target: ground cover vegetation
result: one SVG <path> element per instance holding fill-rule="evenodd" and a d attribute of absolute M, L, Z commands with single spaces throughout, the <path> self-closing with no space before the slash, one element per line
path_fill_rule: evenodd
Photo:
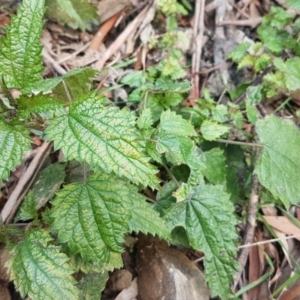
<path fill-rule="evenodd" d="M 12 223 L 10 215 L 2 211 L 1 237 L 12 256 L 7 264 L 11 278 L 22 297 L 28 296 L 32 299 L 98 299 L 108 277 L 108 272 L 123 266 L 121 257 L 125 235 L 139 232 L 156 235 L 174 245 L 183 245 L 204 253 L 205 278 L 212 294 L 226 300 L 234 296 L 231 289 L 233 277 L 239 268 L 237 257 L 239 238 L 237 224 L 246 222 L 243 207 L 247 205 L 253 191 L 252 176 L 256 177 L 261 187 L 259 193 L 263 203 L 277 205 L 284 210 L 299 204 L 300 186 L 300 135 L 298 126 L 293 120 L 282 118 L 275 114 L 265 115 L 257 108 L 264 99 L 285 95 L 287 104 L 300 90 L 300 50 L 299 45 L 300 21 L 281 8 L 273 7 L 263 20 L 257 31 L 259 40 L 253 44 L 241 43 L 228 57 L 240 69 L 248 66 L 261 81 L 245 83 L 236 90 L 227 90 L 232 100 L 227 103 L 217 103 L 206 89 L 193 107 L 181 105 L 191 89 L 191 83 L 185 79 L 186 67 L 179 64 L 181 53 L 174 45 L 184 38 L 177 29 L 176 13 L 186 14 L 191 7 L 172 1 L 161 1 L 159 7 L 168 19 L 167 33 L 160 39 L 150 42 L 151 46 L 169 49 L 169 58 L 143 71 L 130 72 L 121 79 L 120 84 L 130 90 L 128 101 L 120 105 L 107 100 L 94 86 L 93 81 L 98 72 L 91 68 L 75 69 L 64 75 L 53 78 L 42 78 L 43 69 L 40 40 L 44 23 L 45 3 L 40 0 L 24 0 L 0 41 L 0 64 L 1 86 L 5 95 L 0 102 L 0 180 L 8 180 L 11 171 L 22 162 L 22 154 L 31 148 L 30 134 L 34 133 L 56 150 L 63 152 L 63 161 L 48 165 L 41 172 L 45 172 L 49 187 L 47 199 L 37 202 L 38 184 L 28 192 Z M 65 177 L 65 170 L 77 171 L 82 175 Z M 21 95 L 14 99 L 10 93 L 11 88 L 19 90 Z M 30 221 L 24 230 L 13 223 Z M 156 195 L 156 199 L 149 199 L 144 190 L 149 190 Z M 291 6 L 297 10 L 297 1 L 289 1 Z M 246 132 L 244 124 L 251 124 L 252 130 Z M 232 138 L 234 132 L 238 132 L 239 139 Z M 97 281 L 97 289 L 90 289 Z"/>

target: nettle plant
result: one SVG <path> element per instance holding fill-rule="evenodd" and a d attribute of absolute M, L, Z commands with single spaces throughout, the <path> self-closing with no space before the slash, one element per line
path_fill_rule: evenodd
<path fill-rule="evenodd" d="M 232 277 L 237 268 L 237 219 L 234 212 L 234 205 L 243 201 L 247 192 L 243 192 L 239 176 L 241 170 L 252 170 L 253 164 L 245 156 L 243 142 L 228 146 L 221 144 L 235 127 L 241 132 L 244 118 L 239 106 L 218 104 L 212 99 L 207 90 L 194 108 L 179 107 L 189 86 L 186 82 L 174 82 L 171 76 L 164 75 L 160 68 L 149 69 L 145 72 L 136 72 L 123 78 L 123 83 L 133 87 L 131 99 L 139 103 L 135 110 L 126 107 L 121 109 L 90 88 L 95 71 L 89 68 L 74 70 L 61 77 L 42 79 L 42 48 L 39 43 L 43 24 L 44 0 L 24 0 L 0 44 L 0 66 L 2 89 L 7 96 L 1 100 L 0 137 L 0 175 L 2 180 L 7 180 L 11 171 L 22 161 L 22 154 L 30 148 L 30 132 L 39 132 L 45 141 L 53 142 L 55 149 L 62 151 L 66 164 L 55 163 L 54 173 L 60 179 L 54 183 L 46 178 L 50 195 L 63 182 L 63 186 L 51 201 L 37 202 L 38 182 L 27 195 L 17 215 L 16 220 L 34 220 L 24 229 L 15 230 L 16 226 L 2 224 L 2 237 L 12 255 L 7 265 L 12 279 L 23 298 L 27 295 L 33 299 L 86 299 L 87 295 L 92 299 L 98 299 L 108 277 L 108 271 L 122 267 L 121 256 L 125 235 L 139 232 L 156 235 L 174 244 L 182 244 L 205 253 L 205 276 L 213 296 L 219 295 L 223 299 L 230 298 Z M 260 182 L 273 196 L 287 207 L 299 203 L 300 187 L 300 136 L 298 128 L 291 122 L 272 116 L 255 120 L 256 142 L 252 144 L 262 149 L 254 171 L 258 176 Z M 81 174 L 68 179 L 59 176 L 68 170 L 79 170 Z M 15 100 L 7 93 L 10 88 L 18 89 L 21 94 Z M 156 198 L 149 201 L 143 192 L 152 189 Z"/>

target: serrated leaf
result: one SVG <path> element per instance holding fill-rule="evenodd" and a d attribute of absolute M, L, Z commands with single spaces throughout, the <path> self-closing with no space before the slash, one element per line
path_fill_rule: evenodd
<path fill-rule="evenodd" d="M 60 247 L 49 244 L 52 240 L 46 231 L 35 229 L 27 232 L 25 236 L 25 240 L 17 244 L 13 250 L 13 255 L 7 264 L 11 271 L 11 277 L 20 292 L 21 296 L 25 297 L 27 293 L 31 299 L 36 300 L 44 299 L 46 300 L 69 299 L 78 299 L 78 291 L 74 284 L 76 283 L 75 279 L 70 276 L 74 272 L 67 263 L 69 259 L 66 255 L 60 252 Z"/>
<path fill-rule="evenodd" d="M 96 22 L 97 18 L 96 7 L 92 5 L 86 0 L 46 0 L 47 10 L 47 17 L 54 19 L 63 24 L 66 24 L 71 27 L 75 29 L 80 28 L 81 30 L 92 29 L 88 21 Z"/>
<path fill-rule="evenodd" d="M 156 137 L 157 140 L 156 149 L 159 154 L 161 154 L 165 153 L 166 155 L 167 160 L 175 164 L 187 163 L 188 158 L 193 150 L 194 144 L 188 137 L 175 135 L 176 134 L 171 134 L 164 132 L 160 132 Z"/>
<path fill-rule="evenodd" d="M 0 181 L 3 179 L 7 179 L 10 173 L 14 169 L 17 164 L 21 163 L 22 159 L 23 152 L 30 149 L 29 144 L 30 146 L 30 141 L 29 134 L 22 125 L 17 125 L 11 126 L 0 122 Z"/>
<path fill-rule="evenodd" d="M 26 86 L 23 93 L 31 93 L 32 91 L 39 92 L 48 92 L 56 88 L 64 80 L 69 91 L 72 97 L 74 97 L 87 91 L 86 85 L 91 82 L 91 78 L 92 78 L 96 75 L 97 71 L 90 68 L 77 68 L 79 69 L 74 69 L 65 74 L 61 76 L 57 76 L 52 78 L 43 79 Z M 63 88 L 64 98 L 66 93 Z"/>
<path fill-rule="evenodd" d="M 186 200 L 173 206 L 164 218 L 169 225 L 173 227 L 180 226 L 185 227 L 190 245 L 195 249 L 203 251 L 205 255 L 205 275 L 210 287 L 211 291 L 213 297 L 218 295 L 222 299 L 228 299 L 231 294 L 230 285 L 232 281 L 232 276 L 236 269 L 237 265 L 235 256 L 237 249 L 235 242 L 237 235 L 235 227 L 236 223 L 236 219 L 233 214 L 234 208 L 229 199 L 229 195 L 223 191 L 219 187 L 208 185 L 202 185 L 193 189 Z"/>
<path fill-rule="evenodd" d="M 23 201 L 17 214 L 15 222 L 16 221 L 21 220 L 25 221 L 37 218 L 38 216 L 36 206 L 36 201 L 35 199 L 33 190 L 30 190 Z"/>
<path fill-rule="evenodd" d="M 49 111 L 50 111 L 54 112 L 56 109 L 61 108 L 64 104 L 63 102 L 56 99 L 51 95 L 49 94 L 39 94 L 35 95 L 31 95 L 30 97 L 23 95 L 21 95 L 18 99 L 18 117 L 22 119 L 28 119 L 32 113 L 33 114 L 43 113 Z"/>
<path fill-rule="evenodd" d="M 158 182 L 157 178 L 154 174 L 158 171 L 148 162 L 149 158 L 144 152 L 144 143 L 138 140 L 139 134 L 135 127 L 135 118 L 134 114 L 126 109 L 120 110 L 115 107 L 105 107 L 98 101 L 97 97 L 87 96 L 88 98 L 83 101 L 72 103 L 70 110 L 52 120 L 46 131 L 49 139 L 54 141 L 55 148 L 64 150 L 65 159 L 75 159 L 81 162 L 85 161 L 94 168 L 99 167 L 108 173 L 115 172 L 118 176 L 122 176 L 126 177 L 135 183 L 140 183 L 145 186 L 149 185 L 154 188 Z"/>
<path fill-rule="evenodd" d="M 142 112 L 137 121 L 137 124 L 140 129 L 148 129 L 152 127 L 153 123 L 152 114 L 150 109 L 149 108 L 145 108 Z"/>
<path fill-rule="evenodd" d="M 29 84 L 33 83 L 40 80 L 42 71 L 43 71 L 40 40 L 43 24 L 44 0 L 24 0 L 18 10 L 18 15 L 13 17 L 12 18 L 11 25 L 7 27 L 6 36 L 1 38 L 0 43 L 0 71 L 8 88 L 24 88 Z"/>
<path fill-rule="evenodd" d="M 240 69 L 247 66 L 253 66 L 255 62 L 255 57 L 249 54 L 245 55 L 243 59 L 242 59 L 238 65 L 238 69 Z"/>
<path fill-rule="evenodd" d="M 191 123 L 184 119 L 180 115 L 176 115 L 176 113 L 169 110 L 167 110 L 162 113 L 160 117 L 160 121 L 159 128 L 169 133 L 178 135 L 187 136 L 194 136 L 195 132 L 193 127 Z"/>
<path fill-rule="evenodd" d="M 202 170 L 202 172 L 207 179 L 212 183 L 217 184 L 224 184 L 226 180 L 226 176 L 225 157 L 223 151 L 219 148 L 214 148 L 210 150 L 203 153 L 203 160 L 206 168 Z"/>
<path fill-rule="evenodd" d="M 52 215 L 54 219 L 53 225 L 53 229 L 58 232 L 59 240 L 64 243 L 67 242 L 71 250 L 75 253 L 80 253 L 85 260 L 91 261 L 108 262 L 110 255 L 110 251 L 115 252 L 122 252 L 123 248 L 124 235 L 128 230 L 128 223 L 131 217 L 131 197 L 138 197 L 136 188 L 119 179 L 114 176 L 96 173 L 90 177 L 86 183 L 78 183 L 67 185 L 58 193 L 56 198 L 53 202 L 54 207 Z"/>
<path fill-rule="evenodd" d="M 129 232 L 141 232 L 145 234 L 149 233 L 153 235 L 157 235 L 161 238 L 167 239 L 170 237 L 170 233 L 165 224 L 163 220 L 160 218 L 158 213 L 154 210 L 150 204 L 146 203 L 142 196 L 142 199 L 136 199 L 132 198 L 133 203 L 133 207 L 131 211 L 133 215 L 128 223 L 129 228 Z"/>
<path fill-rule="evenodd" d="M 107 271 L 102 272 L 104 273 L 93 273 L 85 275 L 78 283 L 77 287 L 80 289 L 80 293 L 79 298 L 81 300 L 97 300 L 101 299 L 101 293 L 104 289 L 107 281 L 109 277 Z"/>
<path fill-rule="evenodd" d="M 215 108 L 212 112 L 212 119 L 217 122 L 222 123 L 228 121 L 228 116 L 227 118 L 228 112 L 228 110 L 226 106 L 222 104 L 215 106 Z"/>
<path fill-rule="evenodd" d="M 221 137 L 221 136 L 229 131 L 229 127 L 215 122 L 210 120 L 205 120 L 201 125 L 201 133 L 204 139 L 210 141 L 215 140 Z"/>
<path fill-rule="evenodd" d="M 244 58 L 247 51 L 251 45 L 249 42 L 244 42 L 240 44 L 239 44 L 235 50 L 231 52 L 228 56 L 228 58 L 232 59 L 235 63 L 238 63 Z"/>
<path fill-rule="evenodd" d="M 178 187 L 174 181 L 170 181 L 165 183 L 162 188 L 160 192 L 159 190 L 156 196 L 156 203 L 155 203 L 153 208 L 157 211 L 160 212 L 161 216 L 163 216 L 169 207 L 177 201 L 173 195 L 173 191 L 174 193 Z"/>
<path fill-rule="evenodd" d="M 291 121 L 283 120 L 274 116 L 269 116 L 264 119 L 258 121 L 256 127 L 259 138 L 264 147 L 256 166 L 255 171 L 261 184 L 265 186 L 275 197 L 280 199 L 287 209 L 291 204 L 298 205 L 300 202 L 300 185 L 298 184 L 300 181 L 300 162 L 299 158 L 300 148 L 300 134 L 299 130 Z"/>
<path fill-rule="evenodd" d="M 300 69 L 299 65 L 300 63 L 300 59 L 299 57 L 296 57 L 288 59 L 284 62 L 279 58 L 275 58 L 274 60 L 274 64 L 283 74 L 283 76 L 286 88 L 290 91 L 294 91 L 300 89 L 300 78 L 299 80 Z"/>

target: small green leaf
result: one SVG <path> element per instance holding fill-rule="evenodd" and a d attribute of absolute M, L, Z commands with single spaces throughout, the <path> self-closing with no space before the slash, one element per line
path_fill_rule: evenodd
<path fill-rule="evenodd" d="M 226 106 L 222 104 L 215 106 L 215 108 L 212 112 L 212 119 L 217 122 L 222 123 L 228 121 L 228 116 L 227 118 L 228 112 L 228 110 Z"/>
<path fill-rule="evenodd" d="M 78 283 L 77 286 L 78 287 L 80 291 L 79 300 L 97 300 L 101 299 L 101 293 L 104 289 L 107 281 L 109 277 L 107 271 L 102 272 L 104 273 L 93 273 L 85 275 Z"/>
<path fill-rule="evenodd" d="M 231 52 L 228 56 L 228 58 L 232 59 L 235 63 L 239 63 L 244 58 L 247 51 L 251 45 L 249 42 L 244 42 L 240 44 L 239 44 L 234 51 Z"/>
<path fill-rule="evenodd" d="M 34 219 L 38 217 L 36 206 L 36 201 L 34 195 L 34 191 L 32 190 L 30 190 L 23 201 L 21 206 L 18 212 L 16 217 L 16 221 L 19 220 L 27 221 L 28 220 Z"/>
<path fill-rule="evenodd" d="M 264 119 L 257 122 L 257 131 L 260 141 L 264 146 L 257 164 L 255 171 L 261 184 L 265 186 L 275 197 L 280 199 L 287 209 L 293 204 L 298 205 L 300 201 L 300 185 L 298 184 L 300 181 L 300 162 L 299 158 L 300 148 L 300 133 L 298 128 L 291 121 L 283 120 L 274 116 L 269 116 Z"/>
<path fill-rule="evenodd" d="M 226 180 L 226 176 L 225 157 L 223 151 L 219 148 L 214 148 L 210 150 L 203 153 L 203 158 L 206 168 L 202 171 L 204 175 L 211 183 L 218 184 L 224 184 Z"/>
<path fill-rule="evenodd" d="M 230 285 L 232 281 L 232 275 L 236 272 L 237 265 L 235 256 L 237 251 L 237 247 L 235 243 L 237 236 L 235 227 L 236 223 L 236 219 L 233 214 L 234 208 L 229 199 L 229 195 L 223 191 L 219 187 L 208 185 L 201 185 L 192 190 L 185 200 L 172 206 L 170 210 L 164 218 L 171 228 L 181 226 L 186 229 L 187 234 L 190 245 L 195 249 L 203 251 L 205 255 L 205 261 L 206 279 L 211 289 L 212 297 L 219 295 L 223 299 L 228 299 L 231 294 Z"/>
<path fill-rule="evenodd" d="M 124 176 L 135 183 L 139 183 L 153 187 L 157 186 L 158 180 L 154 174 L 157 172 L 156 168 L 149 163 L 150 158 L 145 153 L 145 146 L 143 142 L 139 140 L 139 133 L 135 127 L 136 120 L 134 114 L 126 109 L 120 110 L 115 107 L 104 107 L 96 96 L 86 95 L 87 99 L 73 103 L 72 104 L 69 111 L 66 111 L 61 115 L 52 120 L 46 131 L 49 139 L 54 141 L 55 148 L 64 150 L 65 159 L 75 159 L 81 162 L 86 161 L 91 167 L 103 169 L 106 173 L 114 172 L 119 176 Z"/>
<path fill-rule="evenodd" d="M 150 204 L 146 203 L 143 197 L 138 197 L 141 199 L 136 199 L 132 198 L 133 204 L 131 212 L 132 212 L 132 216 L 128 224 L 129 228 L 129 232 L 141 232 L 145 234 L 149 233 L 153 235 L 157 235 L 161 238 L 167 239 L 170 235 L 169 231 L 166 226 L 163 220 L 160 218 L 158 213 L 154 210 Z"/>
<path fill-rule="evenodd" d="M 156 149 L 159 154 L 161 154 L 165 153 L 166 155 L 167 160 L 175 164 L 187 163 L 188 158 L 193 150 L 194 144 L 188 137 L 180 136 L 163 132 L 160 132 L 156 137 L 157 140 Z"/>
<path fill-rule="evenodd" d="M 30 143 L 29 133 L 26 131 L 22 125 L 8 125 L 0 122 L 0 180 L 4 179 L 8 179 L 9 173 L 14 169 L 17 164 L 21 163 L 22 159 L 23 152 L 30 149 L 29 147 Z"/>
<path fill-rule="evenodd" d="M 83 258 L 89 261 L 108 262 L 110 255 L 110 251 L 115 252 L 122 252 L 123 248 L 124 235 L 128 230 L 128 225 L 131 215 L 132 204 L 131 197 L 139 197 L 135 187 L 129 185 L 128 183 L 110 175 L 100 174 L 95 174 L 90 177 L 86 183 L 76 183 L 65 186 L 63 190 L 58 193 L 56 198 L 53 202 L 54 206 L 52 216 L 54 218 L 53 229 L 58 232 L 59 240 L 64 243 L 67 242 L 71 250 L 75 253 L 80 253 Z"/>
<path fill-rule="evenodd" d="M 229 127 L 215 122 L 210 120 L 205 120 L 201 125 L 201 133 L 204 139 L 210 141 L 215 140 L 221 137 L 221 136 L 229 131 Z"/>
<path fill-rule="evenodd" d="M 299 67 L 300 62 L 300 58 L 299 57 L 296 57 L 288 59 L 284 62 L 279 58 L 274 58 L 274 63 L 275 67 L 282 72 L 286 87 L 289 91 L 294 91 L 300 89 L 300 76 L 299 78 L 300 71 L 300 65 Z"/>
<path fill-rule="evenodd" d="M 246 109 L 247 117 L 251 124 L 255 125 L 256 122 L 258 118 L 258 113 L 255 108 L 254 105 L 250 104 L 251 103 L 246 102 Z"/>
<path fill-rule="evenodd" d="M 128 85 L 128 86 L 138 88 L 142 86 L 146 83 L 146 78 L 143 71 L 136 71 L 129 73 L 122 77 L 121 82 L 122 83 Z"/>
<path fill-rule="evenodd" d="M 152 127 L 153 123 L 152 114 L 150 109 L 149 108 L 145 108 L 142 112 L 137 121 L 137 124 L 140 129 L 148 129 Z"/>
<path fill-rule="evenodd" d="M 17 244 L 12 251 L 13 255 L 7 264 L 11 271 L 11 277 L 20 292 L 21 296 L 25 297 L 27 293 L 31 299 L 36 300 L 44 299 L 46 300 L 69 299 L 78 299 L 78 290 L 74 285 L 77 281 L 70 275 L 74 272 L 67 263 L 69 259 L 66 255 L 60 252 L 60 247 L 49 244 L 52 240 L 47 232 L 39 229 L 26 231 L 25 240 Z"/>
<path fill-rule="evenodd" d="M 180 115 L 176 115 L 176 113 L 169 110 L 167 110 L 161 114 L 159 127 L 163 130 L 169 133 L 178 135 L 187 136 L 194 136 L 195 132 L 193 127 L 191 123 L 184 119 Z"/>
<path fill-rule="evenodd" d="M 42 61 L 40 39 L 42 32 L 43 22 L 42 18 L 44 13 L 44 0 L 24 0 L 18 10 L 18 15 L 13 17 L 12 18 L 11 25 L 7 27 L 6 36 L 1 38 L 0 43 L 0 72 L 4 77 L 7 87 L 24 88 L 29 84 L 33 83 L 41 79 L 41 74 L 43 70 Z"/>

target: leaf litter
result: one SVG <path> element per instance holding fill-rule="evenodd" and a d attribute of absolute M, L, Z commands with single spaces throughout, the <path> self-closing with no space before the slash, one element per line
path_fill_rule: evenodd
<path fill-rule="evenodd" d="M 242 101 L 254 101 L 247 86 L 241 87 L 245 83 L 253 87 L 263 81 L 273 82 L 278 73 L 272 72 L 254 77 L 250 68 L 240 68 L 228 63 L 228 55 L 239 45 L 246 42 L 253 46 L 257 37 L 255 30 L 263 21 L 263 17 L 276 5 L 269 1 L 211 1 L 204 6 L 204 1 L 190 1 L 176 11 L 180 13 L 177 20 L 181 35 L 188 37 L 185 47 L 179 46 L 182 53 L 169 55 L 166 50 L 168 39 L 155 44 L 155 39 L 160 39 L 163 29 L 172 30 L 172 18 L 167 19 L 160 11 L 173 9 L 162 1 L 93 1 L 94 7 L 86 1 L 53 1 L 54 9 L 72 8 L 67 17 L 56 16 L 49 10 L 41 41 L 43 46 L 44 76 L 51 77 L 62 75 L 75 68 L 90 66 L 102 72 L 95 79 L 100 93 L 119 106 L 136 107 L 134 95 L 130 95 L 130 89 L 121 87 L 121 79 L 126 74 L 133 74 L 134 70 L 146 70 L 157 65 L 160 72 L 176 81 L 178 75 L 191 83 L 190 94 L 182 97 L 169 107 L 182 103 L 184 113 L 193 124 L 200 122 L 205 142 L 202 148 L 208 151 L 214 148 L 208 142 L 220 139 L 227 131 L 226 119 L 230 116 L 238 123 L 241 117 L 236 111 L 233 104 L 229 105 L 228 111 L 219 111 L 217 120 L 207 119 L 212 110 L 209 106 L 215 101 L 219 104 Z M 250 103 L 263 115 L 277 112 L 282 119 L 271 117 L 255 122 L 260 143 L 266 146 L 259 154 L 260 158 L 255 169 L 260 183 L 257 191 L 249 184 L 250 172 L 245 169 L 233 178 L 237 188 L 247 181 L 245 194 L 237 194 L 235 201 L 240 222 L 236 224 L 241 238 L 245 238 L 252 229 L 253 240 L 248 243 L 254 243 L 243 262 L 242 275 L 234 283 L 236 295 L 243 295 L 248 298 L 267 299 L 271 294 L 278 299 L 291 299 L 300 293 L 296 286 L 299 279 L 292 273 L 299 268 L 299 243 L 289 237 L 299 238 L 299 212 L 289 206 L 299 204 L 299 185 L 289 180 L 291 174 L 298 183 L 299 171 L 297 153 L 299 130 L 293 123 L 299 124 L 299 96 L 293 89 L 297 83 L 297 70 L 291 58 L 283 65 L 278 64 L 278 70 L 287 73 L 281 86 L 286 87 L 293 104 L 280 106 L 284 101 L 284 93 L 272 95 L 262 103 Z M 154 271 L 146 268 L 150 260 L 158 264 L 153 253 L 147 254 L 147 260 L 143 256 L 143 249 L 150 241 L 146 239 L 143 245 L 130 245 L 122 255 L 125 270 L 130 271 L 133 277 L 137 277 L 137 283 L 144 289 L 145 284 L 150 284 L 153 290 L 158 288 Z M 80 296 L 75 288 L 71 297 L 88 297 L 99 300 L 99 290 L 104 289 L 101 299 L 128 299 L 137 295 L 137 288 L 134 279 L 129 287 L 135 290 L 127 296 L 117 295 L 116 290 L 105 284 L 108 274 L 93 277 L 99 286 L 96 292 L 89 286 L 82 288 L 87 294 Z M 203 257 L 203 253 L 180 246 L 157 246 L 160 242 L 152 241 L 150 245 L 162 252 L 158 267 L 160 271 L 169 264 L 176 269 L 187 267 L 173 265 L 170 253 L 177 251 L 179 256 L 183 253 L 195 262 Z M 23 161 L 1 186 L 1 206 L 13 194 L 35 152 L 32 149 L 29 161 L 25 156 Z M 29 233 L 27 242 L 20 243 L 15 250 L 21 256 L 25 246 L 46 256 L 42 244 L 50 239 L 43 232 Z M 152 113 L 160 114 L 166 107 L 157 99 L 149 97 L 148 106 Z M 247 205 L 249 206 L 248 217 L 259 207 L 265 216 L 252 215 L 252 219 L 258 221 L 247 231 L 245 215 Z M 45 159 L 51 158 L 50 167 L 60 161 L 60 152 L 43 153 Z M 14 1 L 7 1 L 0 10 L 1 16 L 11 15 Z M 253 137 L 241 136 L 230 131 L 232 141 L 256 142 Z M 126 177 L 141 184 L 145 183 L 145 178 L 133 177 L 129 170 L 119 170 Z M 284 170 L 277 164 L 278 170 L 267 167 L 269 162 L 289 160 Z M 137 87 L 151 86 L 153 79 L 150 74 L 147 78 L 142 78 Z M 245 150 L 244 162 L 250 169 L 253 155 L 250 150 Z M 30 181 L 22 186 L 20 197 L 24 197 L 30 187 L 34 187 L 34 183 Z M 251 64 L 251 50 L 248 56 L 241 55 L 240 66 Z M 50 189 L 50 193 L 42 202 L 46 211 L 55 190 Z M 205 97 L 205 88 L 209 92 L 212 102 L 199 103 L 197 99 Z M 189 219 L 200 213 L 195 205 L 189 212 Z M 1 277 L 3 294 L 7 293 L 7 278 Z M 173 299 L 193 299 L 191 294 L 173 296 Z M 275 1 L 287 10 L 292 1 Z M 211 181 L 213 171 L 208 169 L 204 174 L 205 180 Z M 37 177 L 41 176 L 40 160 L 33 171 Z M 255 126 L 243 123 L 242 128 L 246 128 L 251 135 Z M 188 221 L 187 234 L 196 229 L 192 221 Z M 143 128 L 145 136 L 151 132 L 151 122 Z M 82 15 L 78 9 L 79 4 L 86 8 L 87 15 Z M 150 192 L 145 193 L 154 203 L 157 196 Z M 224 161 L 223 151 L 216 155 L 216 160 Z M 272 217 L 265 211 L 269 204 L 273 208 Z M 183 154 L 174 161 L 179 164 L 185 159 Z M 203 237 L 199 236 L 191 243 L 200 244 Z M 188 237 L 181 237 L 180 244 L 186 245 Z M 33 245 L 36 239 L 39 234 L 40 248 Z M 21 280 L 20 274 L 12 273 L 16 281 Z M 161 180 L 167 180 L 167 175 L 160 171 Z M 66 277 L 70 271 L 67 266 L 62 271 Z M 229 90 L 237 92 L 238 88 L 242 90 L 232 97 Z M 251 192 L 259 201 L 251 201 Z M 144 97 L 142 88 L 138 93 L 138 97 Z M 61 188 L 62 178 L 56 185 L 57 189 Z M 199 274 L 204 264 L 198 262 Z M 136 268 L 146 269 L 146 276 Z M 172 285 L 164 287 L 165 295 Z M 297 10 L 290 11 L 294 17 L 298 14 Z M 144 216 L 141 208 L 141 217 L 150 218 L 150 214 Z M 23 87 L 22 80 L 17 82 L 18 87 Z M 259 74 L 260 69 L 261 60 L 256 67 Z M 85 276 L 79 281 L 84 286 Z M 142 299 L 151 299 L 147 293 Z M 170 92 L 169 84 L 164 93 Z M 183 131 L 186 124 L 179 124 Z M 55 255 L 59 255 L 57 249 L 53 249 Z M 181 225 L 182 217 L 176 220 Z M 275 238 L 274 245 L 268 242 Z M 27 291 L 30 297 L 35 292 Z M 292 74 L 285 71 L 292 68 Z M 62 136 L 62 143 L 68 141 Z M 215 218 L 222 214 L 217 211 Z M 69 155 L 65 149 L 63 156 Z M 207 160 L 207 168 L 212 168 Z M 231 243 L 237 240 L 232 236 Z M 293 121 L 284 121 L 289 117 Z M 217 270 L 211 270 L 213 276 Z M 193 199 L 188 205 L 193 206 Z M 141 251 L 136 256 L 134 251 Z M 66 257 L 59 257 L 63 262 Z M 210 280 L 211 289 L 214 283 Z M 98 8 L 98 16 L 94 15 Z M 133 86 L 127 81 L 128 87 Z M 16 84 L 11 81 L 6 84 Z"/>

